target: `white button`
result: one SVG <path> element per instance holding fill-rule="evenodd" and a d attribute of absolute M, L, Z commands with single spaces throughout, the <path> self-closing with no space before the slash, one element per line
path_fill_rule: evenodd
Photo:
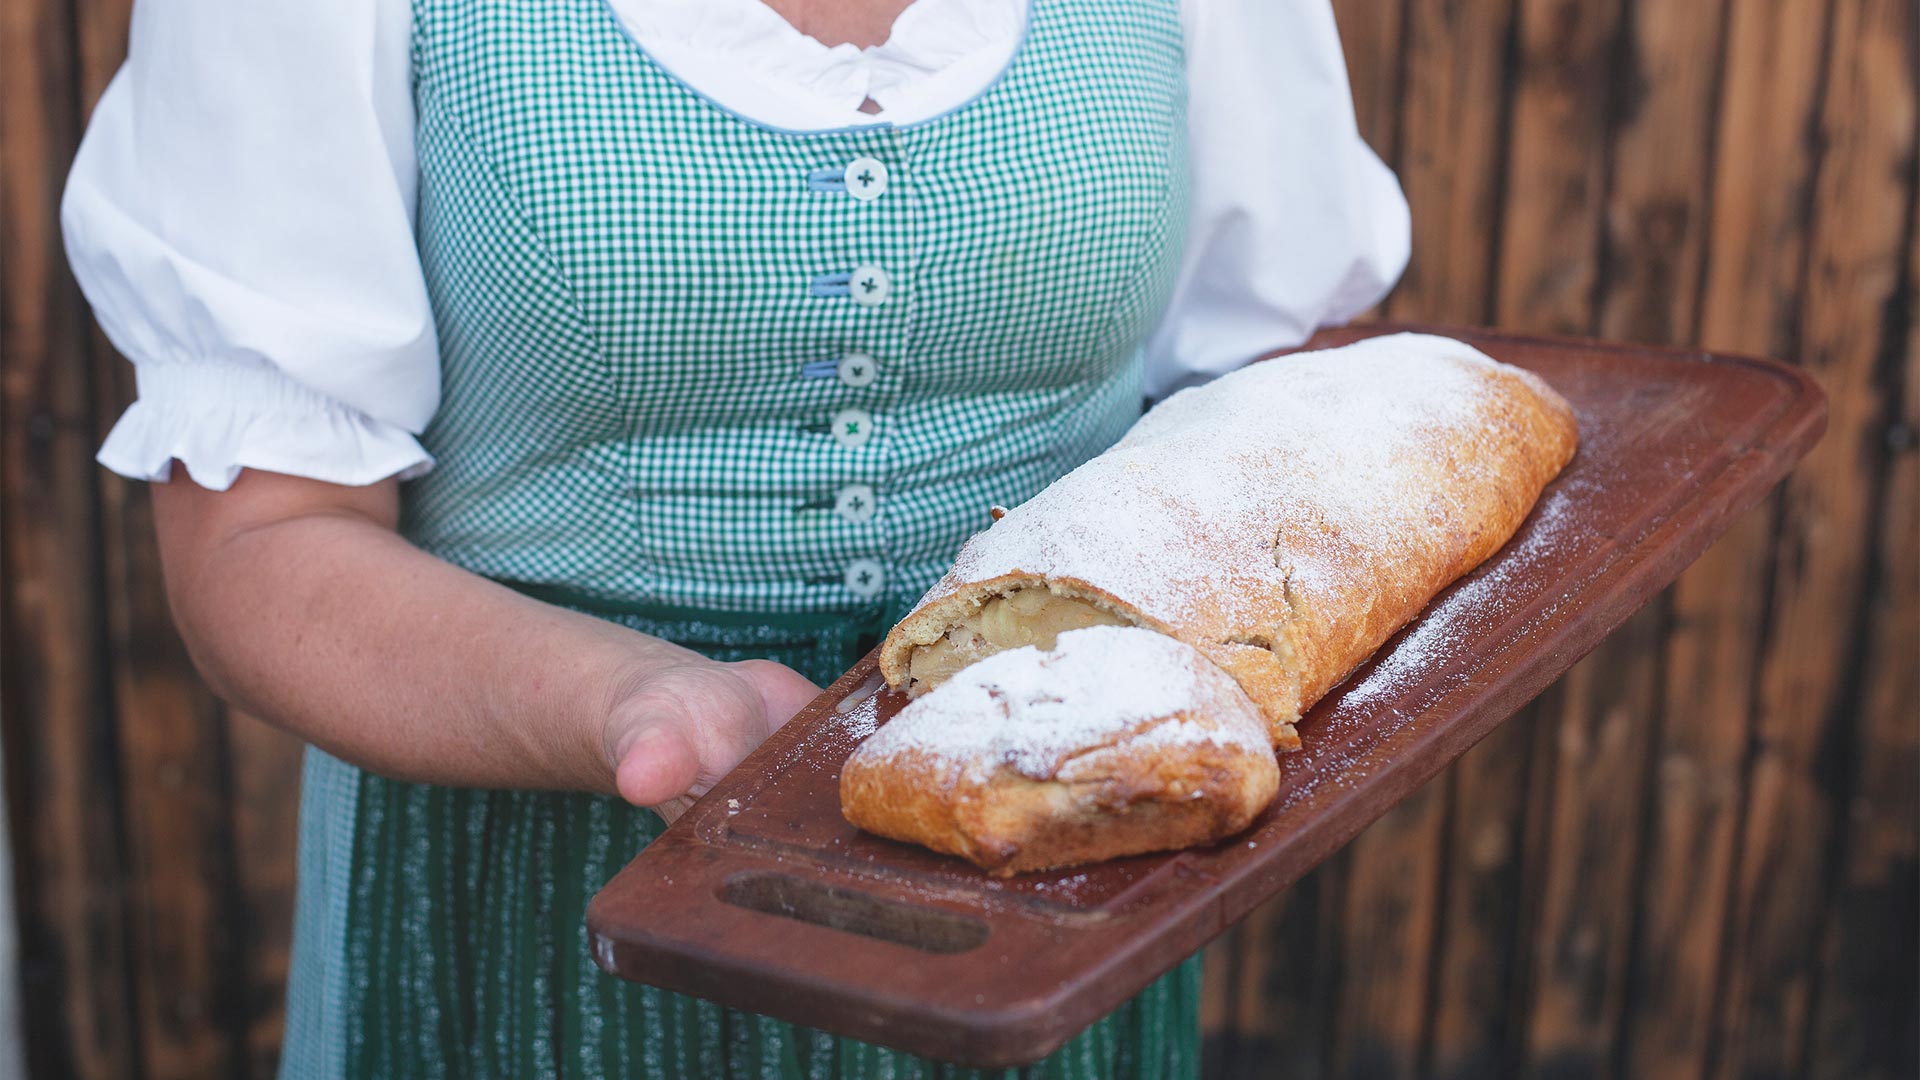
<path fill-rule="evenodd" d="M 853 484 L 842 488 L 836 498 L 834 509 L 841 518 L 854 523 L 863 523 L 872 519 L 877 509 L 877 502 L 874 489 L 870 486 L 862 484 Z"/>
<path fill-rule="evenodd" d="M 831 433 L 836 442 L 847 449 L 856 449 L 863 445 L 872 437 L 873 417 L 867 411 L 855 408 L 849 408 L 838 411 L 831 420 Z"/>
<path fill-rule="evenodd" d="M 844 174 L 847 192 L 855 198 L 864 201 L 871 201 L 878 198 L 887 190 L 889 178 L 887 167 L 880 160 L 862 156 L 851 161 L 846 168 Z"/>
<path fill-rule="evenodd" d="M 855 268 L 850 281 L 850 288 L 853 298 L 862 305 L 871 307 L 883 304 L 887 301 L 890 291 L 890 279 L 885 271 L 872 265 L 862 265 Z"/>
<path fill-rule="evenodd" d="M 852 388 L 861 388 L 870 385 L 877 376 L 877 365 L 871 356 L 859 353 L 849 353 L 839 361 L 837 369 L 838 377 L 843 384 Z"/>
<path fill-rule="evenodd" d="M 847 588 L 855 594 L 862 597 L 872 597 L 878 595 L 885 587 L 885 567 L 877 561 L 869 559 L 860 559 L 852 562 L 846 567 L 844 578 Z"/>

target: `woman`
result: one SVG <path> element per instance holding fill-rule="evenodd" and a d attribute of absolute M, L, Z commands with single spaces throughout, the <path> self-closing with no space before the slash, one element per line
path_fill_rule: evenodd
<path fill-rule="evenodd" d="M 1117 438 L 1151 395 L 1216 373 L 1373 304 L 1405 263 L 1407 215 L 1393 178 L 1358 139 L 1328 4 L 1227 0 L 354 0 L 180 0 L 136 7 L 130 59 L 99 106 L 70 182 L 64 217 L 76 272 L 112 340 L 135 362 L 140 395 L 99 454 L 113 471 L 150 480 L 174 615 L 200 669 L 222 696 L 309 741 L 284 1076 L 933 1075 L 935 1064 L 607 978 L 589 962 L 580 916 L 593 890 L 910 608 L 993 504 L 1016 504 Z M 1189 963 L 1048 1060 L 1046 1076 L 1179 1075 L 1195 1070 L 1197 973 Z"/>

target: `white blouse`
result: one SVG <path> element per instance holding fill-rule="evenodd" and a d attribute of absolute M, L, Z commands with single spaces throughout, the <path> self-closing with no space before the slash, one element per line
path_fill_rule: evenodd
<path fill-rule="evenodd" d="M 223 490 L 247 467 L 354 485 L 424 472 L 433 462 L 417 439 L 439 403 L 439 356 L 413 230 L 417 179 L 411 87 L 409 0 L 139 0 L 134 9 L 129 56 L 95 111 L 64 195 L 63 224 L 72 267 L 109 339 L 135 363 L 138 397 L 104 442 L 98 461 L 126 477 L 165 481 L 177 459 L 200 485 Z M 1186 251 L 1170 308 L 1148 346 L 1148 391 L 1157 396 L 1230 369 L 1265 350 L 1302 341 L 1318 326 L 1343 321 L 1378 301 L 1402 272 L 1409 253 L 1408 209 L 1393 175 L 1359 138 L 1329 0 L 1181 0 L 1188 80 L 1192 198 Z M 915 0 L 880 47 L 826 46 L 798 31 L 760 0 L 608 0 L 631 34 L 659 62 L 711 100 L 759 121 L 799 131 L 924 119 L 972 99 L 1009 63 L 1025 31 L 1026 0 Z"/>

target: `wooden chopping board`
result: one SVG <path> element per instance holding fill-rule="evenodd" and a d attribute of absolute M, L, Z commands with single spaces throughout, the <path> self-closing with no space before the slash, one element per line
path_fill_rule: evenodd
<path fill-rule="evenodd" d="M 1575 407 L 1582 447 L 1507 547 L 1449 590 L 1298 724 L 1303 749 L 1281 757 L 1280 795 L 1247 832 L 1218 846 L 997 881 L 963 862 L 857 832 L 839 815 L 838 770 L 859 739 L 899 711 L 905 696 L 884 689 L 870 654 L 743 763 L 604 887 L 586 913 L 596 961 L 611 974 L 961 1065 L 1004 1066 L 1040 1059 L 1311 869 L 1533 698 L 1655 595 L 1789 471 L 1825 428 L 1825 398 L 1806 375 L 1770 360 L 1437 328 L 1544 377 Z M 1368 327 L 1321 335 L 1315 346 L 1336 344 L 1409 327 Z"/>

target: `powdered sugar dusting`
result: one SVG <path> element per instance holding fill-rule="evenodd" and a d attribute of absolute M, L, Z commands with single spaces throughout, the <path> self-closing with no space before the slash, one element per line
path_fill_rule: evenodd
<path fill-rule="evenodd" d="M 1131 747 L 1174 747 L 1205 742 L 1262 753 L 1270 752 L 1265 725 L 1253 704 L 1232 679 L 1189 646 L 1148 629 L 1094 627 L 1061 634 L 1051 652 L 1030 646 L 1001 652 L 969 666 L 930 693 L 912 702 L 859 747 L 858 754 L 888 756 L 904 753 L 928 755 L 985 775 L 1003 766 L 1035 779 L 1050 779 L 1065 760 L 1126 738 Z"/>
<path fill-rule="evenodd" d="M 852 703 L 851 707 L 834 709 L 843 731 L 857 739 L 864 739 L 878 729 L 878 695 L 869 692 Z"/>
<path fill-rule="evenodd" d="M 1460 501 L 1484 493 L 1474 478 L 1494 475 L 1518 438 L 1506 399 L 1485 376 L 1495 370 L 1550 395 L 1536 376 L 1494 361 L 1465 343 L 1428 335 L 1399 334 L 1257 364 L 1173 396 L 1146 415 L 1119 443 L 1003 517 L 965 546 L 950 574 L 927 595 L 932 600 L 963 584 L 1019 573 L 1078 579 L 1124 599 L 1150 617 L 1176 626 L 1193 614 L 1190 606 L 1203 596 L 1227 620 L 1271 610 L 1288 588 L 1333 593 L 1369 588 L 1380 570 L 1453 543 L 1465 517 Z M 1314 524 L 1315 544 L 1309 549 L 1274 548 L 1276 537 L 1289 525 Z M 1441 490 L 1407 491 L 1405 478 L 1427 474 L 1441 466 L 1460 481 Z"/>
<path fill-rule="evenodd" d="M 1470 614 L 1493 605 L 1499 596 L 1519 582 L 1535 575 L 1540 560 L 1561 547 L 1564 533 L 1575 519 L 1574 506 L 1577 492 L 1566 487 L 1551 492 L 1538 504 L 1520 542 L 1503 550 L 1490 565 L 1487 572 L 1454 588 L 1424 613 L 1417 624 L 1365 678 L 1340 694 L 1342 707 L 1367 708 L 1384 701 L 1401 699 L 1408 685 L 1476 645 L 1466 628 L 1476 625 Z"/>

